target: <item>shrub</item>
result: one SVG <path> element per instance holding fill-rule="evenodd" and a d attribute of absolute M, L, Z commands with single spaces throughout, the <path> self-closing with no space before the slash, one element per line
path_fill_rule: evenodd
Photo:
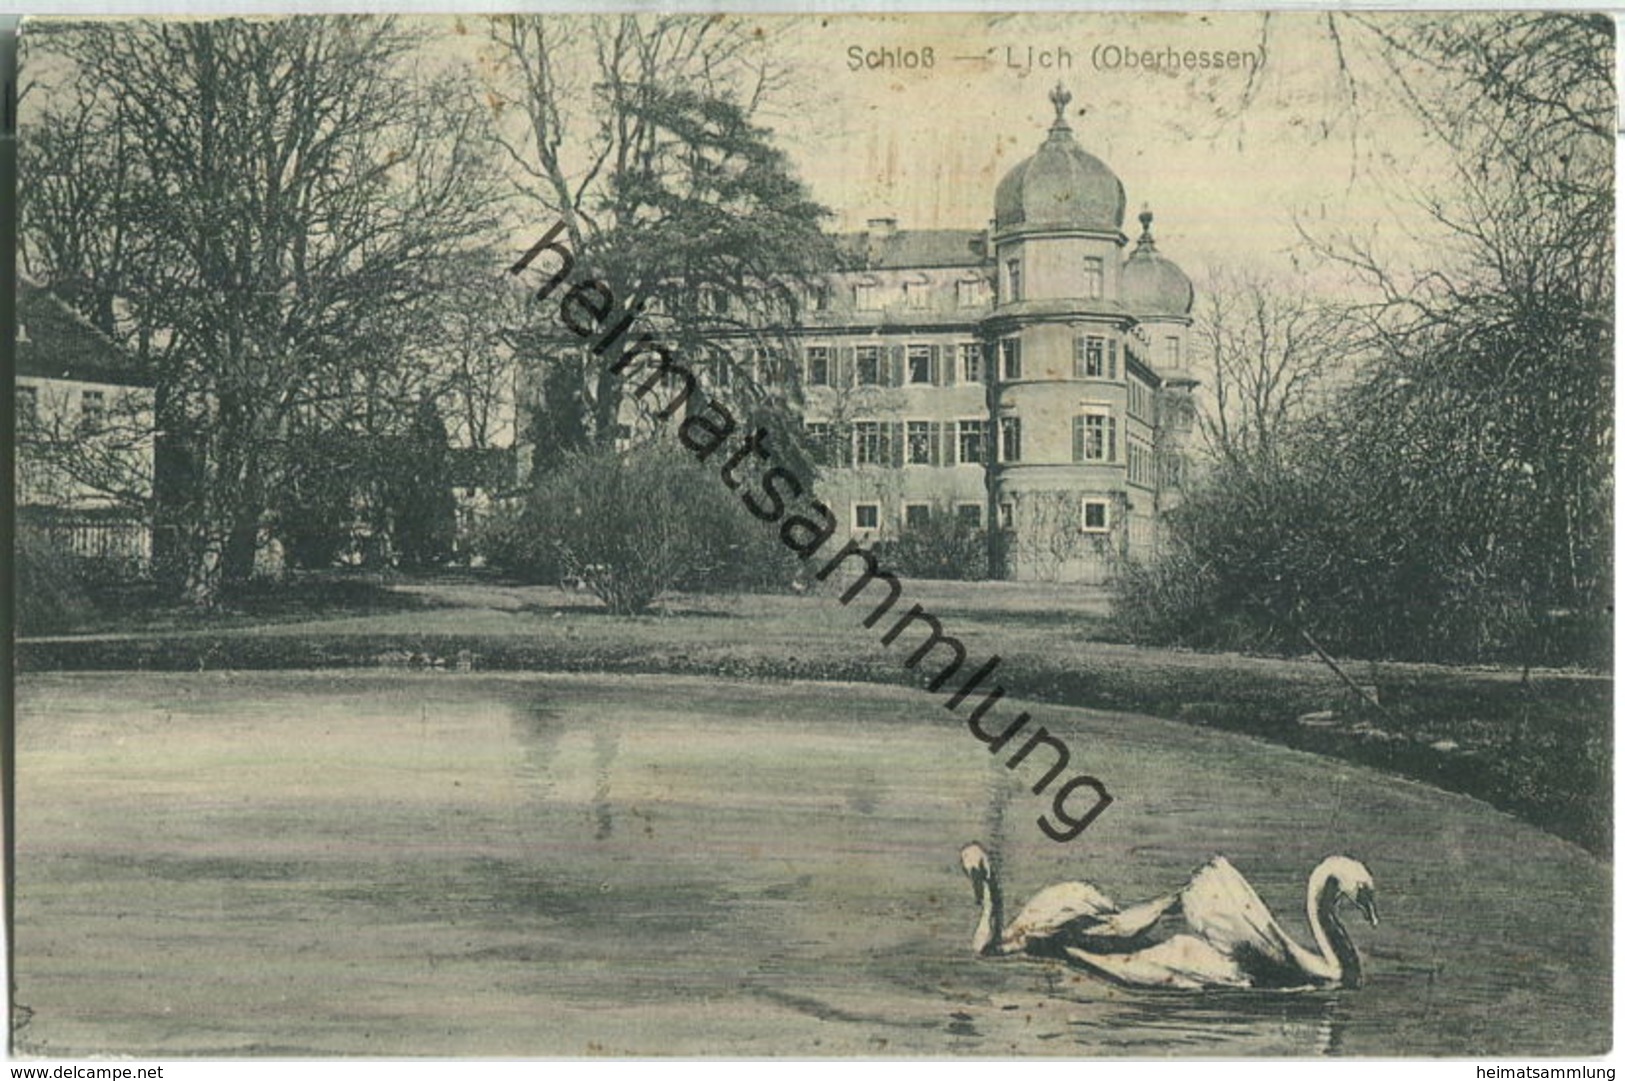
<path fill-rule="evenodd" d="M 721 480 L 673 444 L 657 442 L 624 451 L 597 449 L 569 454 L 558 468 L 537 483 L 515 522 L 498 528 L 501 551 L 488 549 L 488 558 L 505 568 L 533 575 L 552 573 L 581 582 L 613 611 L 622 614 L 646 611 L 661 594 L 671 590 L 706 591 L 787 585 L 795 575 L 796 561 L 780 542 L 777 531 L 751 516 Z"/>
<path fill-rule="evenodd" d="M 532 518 L 539 510 L 534 499 L 503 502 L 476 522 L 470 541 L 471 551 L 487 564 L 525 582 L 557 585 L 565 575 L 558 551 L 547 544 Z"/>
<path fill-rule="evenodd" d="M 69 630 L 83 623 L 94 611 L 82 573 L 81 561 L 63 546 L 52 543 L 45 531 L 21 524 L 16 531 L 15 563 L 14 616 L 18 631 L 25 634 L 46 634 Z"/>
<path fill-rule="evenodd" d="M 967 522 L 945 504 L 935 504 L 925 521 L 906 527 L 891 547 L 888 560 L 900 574 L 914 578 L 952 580 L 981 580 L 987 577 L 987 536 L 984 530 Z"/>
<path fill-rule="evenodd" d="M 1528 564 L 1508 545 L 1499 547 L 1444 514 L 1430 489 L 1392 484 L 1370 493 L 1359 463 L 1335 454 L 1311 460 L 1294 463 L 1231 465 L 1219 469 L 1163 520 L 1163 548 L 1153 561 L 1119 567 L 1113 586 L 1113 619 L 1119 632 L 1136 641 L 1218 649 L 1302 651 L 1306 629 L 1331 652 L 1347 656 L 1457 662 L 1584 663 L 1608 651 L 1606 636 L 1587 640 L 1578 626 L 1595 630 L 1596 620 L 1543 603 L 1531 586 Z"/>

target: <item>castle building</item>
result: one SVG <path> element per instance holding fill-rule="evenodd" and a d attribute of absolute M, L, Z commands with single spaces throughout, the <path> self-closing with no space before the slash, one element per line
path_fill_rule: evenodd
<path fill-rule="evenodd" d="M 1011 579 L 1102 583 L 1120 558 L 1146 558 L 1156 550 L 1158 519 L 1178 498 L 1195 411 L 1188 362 L 1193 287 L 1185 274 L 1156 249 L 1149 209 L 1139 215 L 1141 234 L 1132 247 L 1123 231 L 1126 195 L 1111 168 L 1079 146 L 1064 116 L 1071 96 L 1059 85 L 1051 94 L 1056 118 L 1041 146 L 999 181 L 990 229 L 903 230 L 894 219 L 872 219 L 866 231 L 839 237 L 846 268 L 809 288 L 795 326 L 770 328 L 793 355 L 750 347 L 761 335 L 719 328 L 705 348 L 733 359 L 707 371 L 716 390 L 736 365 L 756 371 L 756 383 L 781 391 L 795 381 L 805 437 L 818 470 L 817 497 L 835 514 L 838 544 L 855 539 L 877 549 L 945 514 L 986 538 L 986 565 L 968 570 Z M 641 415 L 630 407 L 622 413 L 625 438 L 637 438 Z M 517 395 L 521 402 L 541 400 L 536 386 Z M 729 298 L 712 295 L 709 310 L 724 310 Z M 521 475 L 529 472 L 527 448 L 520 447 Z"/>
<path fill-rule="evenodd" d="M 1051 94 L 1057 117 L 1037 152 L 1011 169 L 997 185 L 991 230 L 901 230 L 889 219 L 870 220 L 868 231 L 842 239 L 856 268 L 830 278 L 797 329 L 807 433 L 821 458 L 820 494 L 841 519 L 845 535 L 883 542 L 937 514 L 950 513 L 987 532 L 991 574 L 1014 579 L 1101 583 L 1117 557 L 1148 557 L 1157 543 L 1157 517 L 1177 500 L 1194 412 L 1188 362 L 1193 287 L 1185 274 L 1156 249 L 1149 210 L 1139 215 L 1141 234 L 1131 250 L 1123 228 L 1126 200 L 1123 185 L 1110 168 L 1079 145 L 1064 117 L 1070 95 L 1059 86 Z"/>

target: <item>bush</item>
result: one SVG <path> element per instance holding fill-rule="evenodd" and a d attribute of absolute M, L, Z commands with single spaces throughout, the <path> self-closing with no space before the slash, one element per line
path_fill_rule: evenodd
<path fill-rule="evenodd" d="M 950 580 L 984 580 L 987 576 L 987 536 L 985 531 L 966 522 L 951 508 L 943 504 L 933 505 L 927 521 L 906 527 L 890 548 L 888 560 L 899 573 L 912 578 Z"/>
<path fill-rule="evenodd" d="M 486 535 L 484 554 L 496 566 L 535 580 L 577 580 L 614 611 L 623 614 L 646 611 L 662 593 L 676 589 L 695 592 L 785 586 L 796 575 L 796 559 L 780 542 L 777 530 L 751 516 L 721 480 L 676 446 L 659 441 L 623 452 L 599 449 L 569 454 L 558 468 L 540 480 L 517 513 L 499 518 Z"/>
<path fill-rule="evenodd" d="M 1164 542 L 1156 560 L 1119 567 L 1113 582 L 1113 619 L 1119 634 L 1144 643 L 1233 650 L 1297 652 L 1306 647 L 1301 632 L 1308 630 L 1328 650 L 1344 656 L 1454 662 L 1501 661 L 1522 664 L 1589 663 L 1608 650 L 1606 635 L 1588 639 L 1580 627 L 1595 631 L 1597 621 L 1545 605 L 1531 587 L 1526 563 L 1509 547 L 1477 542 L 1470 531 L 1444 516 L 1425 490 L 1413 499 L 1397 484 L 1363 498 L 1361 464 L 1335 454 L 1293 464 L 1232 464 L 1220 469 L 1163 519 Z"/>
<path fill-rule="evenodd" d="M 470 541 L 471 552 L 485 563 L 525 582 L 541 584 L 558 584 L 565 575 L 558 551 L 546 544 L 532 517 L 539 509 L 533 499 L 503 502 L 476 522 Z"/>
<path fill-rule="evenodd" d="M 95 613 L 83 575 L 82 562 L 63 546 L 53 543 L 44 531 L 28 526 L 19 526 L 16 533 L 15 564 L 14 614 L 17 630 L 24 634 L 48 634 L 74 629 Z"/>

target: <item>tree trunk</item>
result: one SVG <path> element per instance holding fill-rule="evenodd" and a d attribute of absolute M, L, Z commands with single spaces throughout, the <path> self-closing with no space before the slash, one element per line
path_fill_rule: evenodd
<path fill-rule="evenodd" d="M 258 515 L 241 514 L 231 528 L 227 538 L 223 554 L 222 578 L 225 585 L 235 585 L 249 580 L 253 573 L 258 539 Z"/>

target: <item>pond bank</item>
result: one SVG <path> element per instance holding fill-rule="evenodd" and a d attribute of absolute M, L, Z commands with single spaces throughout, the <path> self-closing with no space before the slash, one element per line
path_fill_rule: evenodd
<path fill-rule="evenodd" d="M 934 582 L 942 596 L 928 598 L 948 629 L 963 638 L 973 657 L 1001 656 L 1000 680 L 1013 696 L 1054 704 L 1143 713 L 1238 733 L 1371 766 L 1479 798 L 1608 859 L 1611 854 L 1611 678 L 1563 671 L 1534 672 L 1527 681 L 1505 670 L 1386 663 L 1354 665 L 1354 678 L 1376 692 L 1381 710 L 1362 704 L 1327 668 L 1314 660 L 1202 654 L 1091 641 L 1088 616 L 1079 612 L 1001 609 L 996 598 Z M 903 652 L 882 648 L 833 597 L 761 596 L 686 598 L 667 616 L 614 618 L 556 590 L 518 589 L 420 595 L 414 610 L 258 625 L 26 639 L 16 643 L 18 671 L 266 669 L 465 666 L 481 670 L 680 674 L 763 680 L 802 679 L 924 686 L 930 671 L 902 667 Z"/>

